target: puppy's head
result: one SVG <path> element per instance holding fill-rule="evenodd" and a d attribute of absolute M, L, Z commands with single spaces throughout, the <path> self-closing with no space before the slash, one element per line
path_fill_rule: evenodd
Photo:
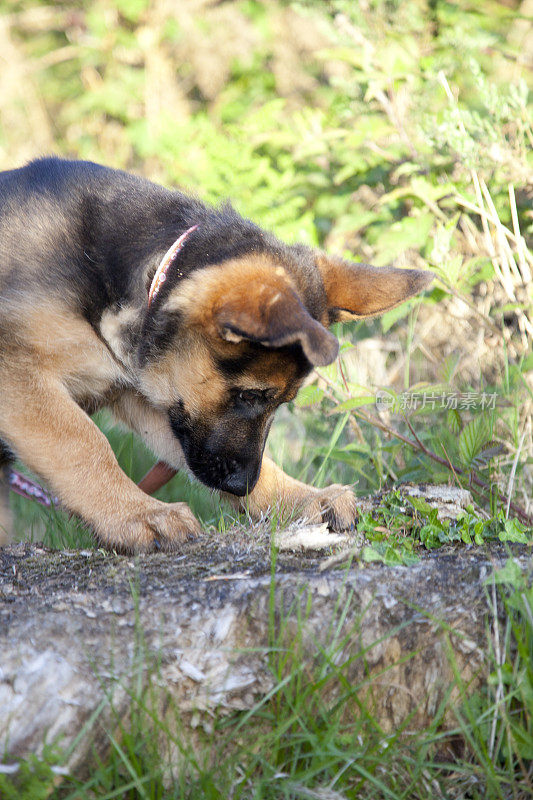
<path fill-rule="evenodd" d="M 338 341 L 326 327 L 338 319 L 373 316 L 395 306 L 424 288 L 432 278 L 432 273 L 353 264 L 299 247 L 249 252 L 194 271 L 153 303 L 144 326 L 145 341 L 140 343 L 139 374 L 141 391 L 156 405 L 166 410 L 172 431 L 181 445 L 190 469 L 205 485 L 241 496 L 252 490 L 258 479 L 266 439 L 276 407 L 294 397 L 303 380 L 314 367 L 331 363 L 338 354 Z"/>

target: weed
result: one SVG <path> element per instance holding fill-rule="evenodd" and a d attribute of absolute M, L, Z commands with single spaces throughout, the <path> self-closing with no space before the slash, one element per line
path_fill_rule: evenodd
<path fill-rule="evenodd" d="M 171 4 L 133 0 L 81 2 L 74 9 L 48 2 L 3 0 L 0 45 L 5 58 L 0 79 L 0 162 L 4 168 L 51 150 L 143 172 L 147 177 L 198 191 L 209 201 L 231 196 L 239 210 L 288 240 L 323 246 L 357 260 L 432 268 L 439 277 L 427 295 L 387 314 L 380 320 L 337 325 L 343 359 L 315 377 L 274 427 L 269 442 L 274 456 L 293 474 L 308 480 L 351 483 L 360 495 L 408 481 L 449 482 L 470 488 L 484 513 L 467 510 L 456 523 L 444 523 L 431 510 L 392 491 L 380 512 L 363 516 L 359 526 L 369 540 L 362 557 L 409 564 L 422 549 L 457 543 L 531 542 L 533 503 L 533 356 L 531 171 L 533 135 L 527 21 L 505 2 L 453 3 L 391 0 L 266 3 L 253 0 L 208 4 L 194 0 L 175 14 Z M 464 706 L 458 730 L 471 756 L 446 766 L 431 757 L 438 732 L 427 731 L 409 748 L 380 736 L 365 708 L 350 729 L 320 700 L 328 675 L 342 677 L 331 653 L 323 652 L 320 670 L 306 686 L 294 653 L 279 654 L 273 695 L 245 721 L 225 721 L 227 737 L 238 723 L 244 755 L 230 758 L 212 747 L 217 767 L 195 765 L 196 777 L 164 789 L 153 743 L 154 720 L 142 710 L 111 744 L 110 761 L 100 764 L 90 785 L 74 789 L 70 797 L 349 797 L 531 797 L 531 596 L 515 575 L 498 602 L 507 613 L 486 694 Z M 56 508 L 47 514 L 19 497 L 13 499 L 18 534 L 61 547 L 89 545 L 88 534 Z M 230 519 L 209 493 L 178 476 L 159 493 L 162 499 L 188 498 L 203 523 L 224 532 Z M 111 440 L 123 468 L 137 481 L 153 462 L 138 440 L 117 433 L 106 416 L 97 420 Z M 3 794 L 37 796 L 52 775 L 34 762 L 15 776 L 0 775 Z M 358 701 L 347 686 L 344 702 Z M 481 408 L 479 397 L 496 398 Z M 459 402 L 476 395 L 477 405 Z"/>

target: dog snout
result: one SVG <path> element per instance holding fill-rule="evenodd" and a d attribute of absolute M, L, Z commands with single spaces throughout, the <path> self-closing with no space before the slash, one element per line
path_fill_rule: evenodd
<path fill-rule="evenodd" d="M 235 462 L 233 468 L 228 471 L 221 482 L 220 489 L 238 496 L 243 496 L 252 491 L 258 481 L 260 470 L 260 463 L 247 463 L 239 464 Z"/>

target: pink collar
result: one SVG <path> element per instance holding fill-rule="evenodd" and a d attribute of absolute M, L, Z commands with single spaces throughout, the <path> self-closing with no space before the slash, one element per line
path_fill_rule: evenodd
<path fill-rule="evenodd" d="M 176 240 L 165 254 L 156 271 L 148 293 L 148 307 L 159 291 L 166 279 L 168 270 L 183 247 L 187 238 L 192 232 L 198 228 L 198 225 L 194 225 L 187 230 Z"/>

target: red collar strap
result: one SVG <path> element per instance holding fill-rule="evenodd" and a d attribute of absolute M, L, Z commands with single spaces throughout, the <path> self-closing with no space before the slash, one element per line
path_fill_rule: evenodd
<path fill-rule="evenodd" d="M 198 225 L 194 225 L 187 230 L 176 240 L 165 254 L 156 271 L 148 293 L 148 307 L 159 291 L 166 279 L 168 271 L 171 266 L 184 245 L 186 240 L 191 233 L 198 228 Z M 178 276 L 181 277 L 181 272 Z"/>

